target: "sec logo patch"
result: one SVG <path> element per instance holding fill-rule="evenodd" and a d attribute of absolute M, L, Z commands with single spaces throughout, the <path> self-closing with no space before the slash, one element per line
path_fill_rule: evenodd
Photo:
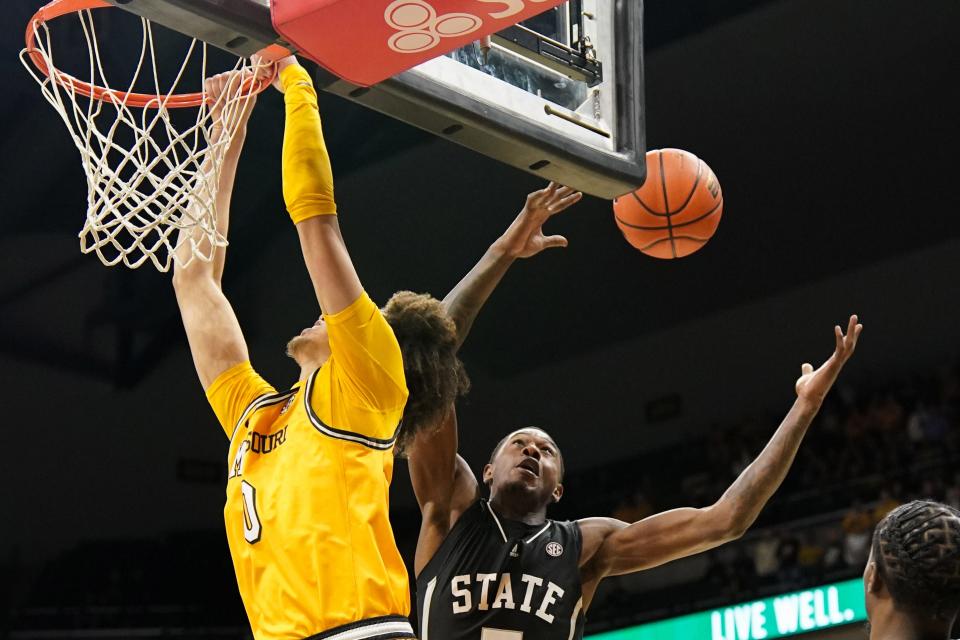
<path fill-rule="evenodd" d="M 560 543 L 556 542 L 551 542 L 546 545 L 546 550 L 547 554 L 553 557 L 558 557 L 562 555 L 563 551 L 563 547 Z"/>

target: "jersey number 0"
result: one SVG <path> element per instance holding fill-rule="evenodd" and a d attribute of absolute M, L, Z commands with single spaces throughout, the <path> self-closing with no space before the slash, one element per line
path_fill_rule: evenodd
<path fill-rule="evenodd" d="M 244 537 L 248 543 L 253 544 L 257 543 L 261 539 L 262 528 L 256 506 L 256 488 L 245 480 L 241 480 L 241 489 L 243 500 L 243 513 Z"/>

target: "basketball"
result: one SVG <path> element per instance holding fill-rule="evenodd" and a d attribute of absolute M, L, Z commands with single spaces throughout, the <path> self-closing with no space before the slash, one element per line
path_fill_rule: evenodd
<path fill-rule="evenodd" d="M 723 196 L 719 181 L 707 164 L 689 152 L 677 149 L 652 150 L 646 154 L 647 176 L 645 184 L 637 190 L 614 200 L 614 213 L 617 224 L 628 242 L 646 255 L 662 259 L 672 259 L 688 256 L 703 247 L 716 231 L 723 212 Z"/>

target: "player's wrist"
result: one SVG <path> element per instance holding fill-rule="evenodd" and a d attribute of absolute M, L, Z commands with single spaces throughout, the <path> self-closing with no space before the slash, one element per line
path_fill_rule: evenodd
<path fill-rule="evenodd" d="M 512 241 L 506 233 L 493 243 L 489 248 L 487 252 L 488 257 L 496 261 L 507 260 L 512 261 L 520 257 L 522 247 L 517 243 Z"/>
<path fill-rule="evenodd" d="M 801 414 L 801 415 L 809 417 L 811 419 L 818 413 L 825 398 L 817 396 L 815 397 L 807 394 L 803 394 L 798 396 L 795 405 Z"/>
<path fill-rule="evenodd" d="M 301 84 L 313 87 L 312 79 L 308 71 L 294 59 L 293 61 L 285 63 L 278 63 L 279 68 L 278 77 L 281 91 L 286 94 L 294 85 Z"/>

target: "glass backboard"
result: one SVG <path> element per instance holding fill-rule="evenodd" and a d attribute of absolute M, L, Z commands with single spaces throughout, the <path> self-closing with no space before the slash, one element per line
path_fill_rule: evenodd
<path fill-rule="evenodd" d="M 319 87 L 531 173 L 574 187 L 595 196 L 611 199 L 637 188 L 645 180 L 645 148 L 643 64 L 643 0 L 571 0 L 484 39 L 439 56 L 372 86 L 361 88 L 320 68 L 315 76 Z M 287 45 L 272 27 L 269 0 L 108 0 L 113 4 L 243 56 L 271 45 Z M 389 5 L 389 0 L 354 0 Z M 479 6 L 494 0 L 475 0 Z"/>

